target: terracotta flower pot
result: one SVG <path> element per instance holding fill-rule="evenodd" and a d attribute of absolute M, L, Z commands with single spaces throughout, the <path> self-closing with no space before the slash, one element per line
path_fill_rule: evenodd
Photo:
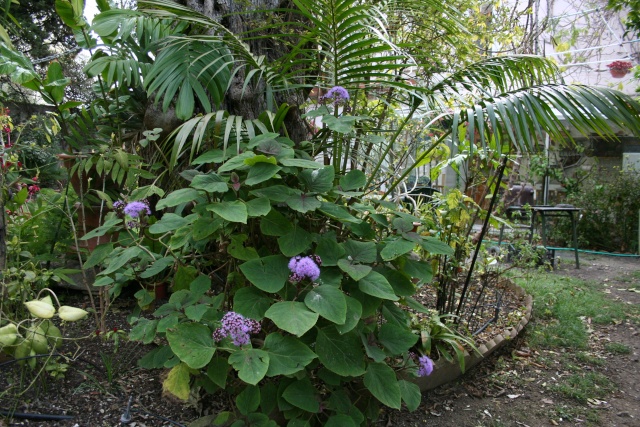
<path fill-rule="evenodd" d="M 154 295 L 156 301 L 161 300 L 167 299 L 168 293 L 167 287 L 167 283 L 148 283 L 143 285 L 149 293 Z"/>
<path fill-rule="evenodd" d="M 78 217 L 77 228 L 78 238 L 84 236 L 84 230 L 88 233 L 102 225 L 103 220 L 108 210 L 106 206 L 102 207 L 102 219 L 100 216 L 100 206 L 85 206 L 82 209 L 78 202 L 75 207 L 76 208 Z M 113 239 L 113 234 L 108 233 L 99 237 L 93 237 L 86 240 L 79 240 L 80 247 L 92 251 L 100 244 L 108 242 Z"/>
<path fill-rule="evenodd" d="M 69 180 L 76 194 L 80 195 L 81 192 L 85 194 L 91 189 L 103 191 L 103 183 L 105 180 L 104 176 L 99 175 L 92 169 L 89 173 L 83 172 L 79 174 L 77 173 L 69 174 Z M 61 153 L 56 156 L 62 161 L 65 168 L 70 172 L 77 160 L 77 159 L 83 155 L 78 155 Z M 106 185 L 110 185 L 109 179 Z"/>
<path fill-rule="evenodd" d="M 611 76 L 615 78 L 622 78 L 626 76 L 629 72 L 629 70 L 627 69 L 619 69 L 611 68 L 610 71 Z"/>
<path fill-rule="evenodd" d="M 78 217 L 76 228 L 78 233 L 78 237 L 80 237 L 102 225 L 105 216 L 108 211 L 106 204 L 101 207 L 100 204 L 91 203 L 87 200 L 82 208 L 78 202 L 75 207 Z M 84 172 L 80 173 L 69 173 L 69 182 L 78 196 L 82 193 L 86 195 L 91 189 L 103 191 L 105 178 L 97 174 L 95 170 L 91 169 L 88 173 Z M 97 245 L 111 241 L 113 237 L 110 233 L 103 236 L 91 238 L 86 240 L 80 240 L 79 247 L 91 251 L 93 251 Z M 82 158 L 83 154 L 71 154 L 61 153 L 56 156 L 62 161 L 65 168 L 70 172 L 78 160 Z M 109 179 L 106 184 L 110 184 Z"/>

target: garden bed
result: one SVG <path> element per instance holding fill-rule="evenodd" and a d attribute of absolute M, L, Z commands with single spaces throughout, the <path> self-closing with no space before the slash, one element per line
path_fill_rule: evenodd
<path fill-rule="evenodd" d="M 201 415 L 216 413 L 231 406 L 231 402 L 216 400 L 182 402 L 163 393 L 161 386 L 167 371 L 157 370 L 150 371 L 137 368 L 136 361 L 157 344 L 144 345 L 124 340 L 125 332 L 129 330 L 127 316 L 135 306 L 135 299 L 125 296 L 114 304 L 107 317 L 107 325 L 111 330 L 106 337 L 97 335 L 91 320 L 69 325 L 63 335 L 76 339 L 65 343 L 59 352 L 63 356 L 56 359 L 59 363 L 68 365 L 62 379 L 55 379 L 45 373 L 34 381 L 35 374 L 28 367 L 9 362 L 1 367 L 0 390 L 7 390 L 0 399 L 0 410 L 26 414 L 51 415 L 66 415 L 74 418 L 62 420 L 43 420 L 23 418 L 15 418 L 7 425 L 16 426 L 28 425 L 59 426 L 117 426 L 130 398 L 132 402 L 131 407 L 132 425 L 143 426 L 186 425 Z M 497 321 L 478 335 L 479 348 L 483 356 L 467 355 L 467 368 L 471 367 L 500 347 L 524 327 L 530 315 L 531 299 L 524 296 L 521 289 L 511 285 L 503 286 L 502 312 Z M 436 361 L 436 368 L 431 376 L 421 379 L 419 385 L 424 390 L 432 389 L 461 375 L 459 366 L 442 361 Z M 71 291 L 62 296 L 70 303 L 88 306 L 88 299 L 84 294 Z M 33 383 L 27 392 L 19 395 L 11 385 L 26 384 Z M 421 297 L 427 305 L 431 295 L 424 291 Z M 115 335 L 120 339 L 116 348 Z M 485 310 L 490 319 L 491 310 Z"/>

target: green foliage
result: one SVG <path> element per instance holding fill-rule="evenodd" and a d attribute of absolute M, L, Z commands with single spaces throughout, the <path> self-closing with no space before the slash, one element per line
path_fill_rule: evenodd
<path fill-rule="evenodd" d="M 465 369 L 465 347 L 473 351 L 478 351 L 473 340 L 470 336 L 456 330 L 455 326 L 451 320 L 452 315 L 440 315 L 436 310 L 430 310 L 424 313 L 412 314 L 411 319 L 412 329 L 419 335 L 420 339 L 417 346 L 426 354 L 439 354 L 439 356 L 450 362 L 454 360 L 452 352 L 463 373 Z"/>
<path fill-rule="evenodd" d="M 70 221 L 64 211 L 64 203 L 72 203 L 72 201 L 65 202 L 64 196 L 50 189 L 42 188 L 38 194 L 31 200 L 27 201 L 18 211 L 8 217 L 8 236 L 10 240 L 14 235 L 31 256 L 36 256 L 39 261 L 54 257 L 66 250 L 71 239 Z"/>
<path fill-rule="evenodd" d="M 418 389 L 403 381 L 416 368 L 408 353 L 419 338 L 410 328 L 409 318 L 400 309 L 430 275 L 409 274 L 403 266 L 410 265 L 412 272 L 430 272 L 430 263 L 408 259 L 412 250 L 433 247 L 435 253 L 450 252 L 425 237 L 407 234 L 404 221 L 420 221 L 416 217 L 384 207 L 379 201 L 342 195 L 344 187 L 358 192 L 365 183 L 360 174 L 351 173 L 335 179 L 334 168 L 311 163 L 305 153 L 285 150 L 292 142 L 280 137 L 269 144 L 284 150 L 281 157 L 266 154 L 258 136 L 241 144 L 243 154 L 207 163 L 209 172 L 195 170 L 188 174 L 189 187 L 169 193 L 158 205 L 177 207 L 176 213 L 189 200 L 191 214 L 166 213 L 152 228 L 159 242 L 183 264 L 192 265 L 200 274 L 186 290 L 175 291 L 168 302 L 154 311 L 154 320 L 136 319 L 131 338 L 149 342 L 157 337 L 166 338 L 170 350 L 156 351 L 142 359 L 143 366 L 175 366 L 164 388 L 182 398 L 188 395 L 184 387 L 194 381 L 209 381 L 235 396 L 238 412 L 234 416 L 246 422 L 257 414 L 257 404 L 272 386 L 278 386 L 278 401 L 273 409 L 290 419 L 308 420 L 313 413 L 322 424 L 332 417 L 345 416 L 358 426 L 362 421 L 362 413 L 350 404 L 335 407 L 336 392 L 349 403 L 363 398 L 343 393 L 344 388 L 361 381 L 371 394 L 366 404 L 384 404 L 398 409 L 403 401 L 415 409 Z M 249 344 L 236 346 L 230 339 L 212 340 L 212 334 L 221 327 L 222 316 L 230 310 L 260 322 L 263 331 L 253 336 Z M 318 280 L 295 280 L 288 266 L 291 257 L 317 254 L 323 259 Z M 119 261 L 124 255 L 116 251 L 104 260 L 105 271 L 110 275 L 127 267 Z M 213 271 L 226 273 L 225 289 L 211 292 Z M 276 165 L 262 179 L 250 181 L 258 164 Z M 126 256 L 128 265 L 139 266 L 148 254 L 137 250 Z M 196 223 L 218 223 L 211 233 L 197 233 Z M 365 226 L 372 228 L 371 237 L 361 237 L 359 230 Z M 381 216 L 393 227 L 380 226 Z M 301 210 L 297 200 L 309 207 Z M 238 377 L 223 372 L 236 371 Z M 334 207 L 325 209 L 325 201 Z"/>
<path fill-rule="evenodd" d="M 640 2 L 637 0 L 609 0 L 607 6 L 609 8 L 615 11 L 623 11 L 627 14 L 624 21 L 626 28 L 625 35 L 629 34 L 637 36 L 640 35 Z"/>
<path fill-rule="evenodd" d="M 567 197 L 567 202 L 582 209 L 580 219 L 577 224 L 579 247 L 612 252 L 637 252 L 638 218 L 640 210 L 640 173 L 632 170 L 624 171 L 615 169 L 612 173 L 601 170 L 592 174 L 581 183 L 579 191 L 575 191 Z M 559 244 L 570 242 L 572 234 L 570 221 L 560 221 L 555 228 L 553 236 Z"/>

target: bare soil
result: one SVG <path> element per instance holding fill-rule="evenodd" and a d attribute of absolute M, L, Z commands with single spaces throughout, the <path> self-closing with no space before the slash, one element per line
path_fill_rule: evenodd
<path fill-rule="evenodd" d="M 468 372 L 460 379 L 425 393 L 418 411 L 385 411 L 376 425 L 393 426 L 454 426 L 458 427 L 503 426 L 640 426 L 640 345 L 638 320 L 627 321 L 602 327 L 593 325 L 589 354 L 601 361 L 598 365 L 587 363 L 577 355 L 549 350 L 531 349 L 528 343 L 529 327 L 504 348 Z M 136 367 L 136 360 L 148 351 L 150 347 L 124 341 L 115 349 L 113 340 L 96 335 L 90 320 L 66 331 L 66 336 L 87 337 L 75 343 L 70 341 L 59 351 L 66 356 L 57 360 L 68 365 L 63 379 L 57 380 L 42 374 L 35 380 L 31 371 L 14 363 L 0 364 L 0 410 L 33 415 L 68 415 L 74 418 L 63 420 L 42 420 L 27 418 L 0 419 L 0 426 L 43 426 L 86 427 L 119 426 L 121 417 L 131 398 L 131 427 L 185 425 L 197 418 L 204 407 L 175 401 L 162 393 L 163 372 L 142 370 Z M 569 255 L 564 254 L 554 274 L 574 276 L 602 284 L 602 290 L 612 298 L 631 304 L 640 304 L 640 293 L 628 289 L 640 290 L 640 259 L 581 255 L 581 270 L 576 270 Z M 554 387 L 569 375 L 567 359 L 574 371 L 601 373 L 615 384 L 605 398 L 580 402 L 555 391 Z M 130 328 L 125 319 L 134 301 L 123 297 L 108 314 L 109 328 L 126 331 Z M 630 353 L 611 352 L 608 343 L 619 343 L 631 349 Z M 226 406 L 228 402 L 203 402 L 209 410 Z M 71 292 L 67 295 L 68 301 L 81 302 L 83 297 Z M 33 381 L 29 391 L 20 395 L 14 391 Z"/>

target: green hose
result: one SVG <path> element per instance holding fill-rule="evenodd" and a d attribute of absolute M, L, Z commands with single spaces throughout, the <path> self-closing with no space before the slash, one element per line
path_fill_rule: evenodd
<path fill-rule="evenodd" d="M 636 254 L 625 254 L 605 252 L 582 249 L 578 249 L 578 252 L 583 253 L 601 255 L 619 257 L 629 257 L 640 258 L 640 255 Z M 545 248 L 550 250 L 565 251 L 575 251 L 575 249 L 573 248 L 549 247 Z M 483 243 L 498 244 L 498 242 L 484 240 Z M 510 244 L 510 242 L 502 242 L 501 245 Z"/>
<path fill-rule="evenodd" d="M 598 251 L 588 250 L 582 249 L 578 249 L 578 252 L 590 254 L 603 255 L 609 256 L 624 257 L 640 257 L 640 255 L 636 254 L 626 254 L 614 253 Z M 552 250 L 569 251 L 573 251 L 576 249 L 572 248 L 564 248 L 552 247 L 548 247 L 546 248 Z"/>

